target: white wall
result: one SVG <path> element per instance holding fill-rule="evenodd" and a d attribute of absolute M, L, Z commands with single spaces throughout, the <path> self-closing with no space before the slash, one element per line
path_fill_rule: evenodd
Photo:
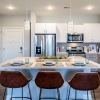
<path fill-rule="evenodd" d="M 37 18 L 37 22 L 40 23 L 67 23 L 69 16 L 49 16 L 51 17 L 45 16 L 38 16 Z M 93 15 L 95 16 L 92 15 L 90 16 L 72 16 L 73 20 L 74 20 L 74 24 L 78 25 L 79 24 L 80 25 L 84 23 L 99 23 L 100 21 L 100 16 Z"/>
<path fill-rule="evenodd" d="M 34 47 L 34 43 L 35 39 L 34 41 L 35 36 L 34 38 L 35 34 L 35 23 L 37 22 L 37 18 L 35 13 L 33 12 L 31 12 L 31 56 L 32 56 L 36 55 L 34 54 L 35 50 L 34 52 L 35 48 L 34 50 L 35 45 Z"/>
<path fill-rule="evenodd" d="M 3 27 L 23 27 L 24 25 L 25 16 L 23 15 L 18 16 L 14 15 L 1 15 L 0 18 L 2 26 Z"/>
<path fill-rule="evenodd" d="M 5 27 L 24 27 L 24 25 L 25 15 L 0 15 L 0 25 L 2 28 Z M 25 49 L 24 47 L 25 51 L 24 49 L 24 55 L 26 56 L 30 56 L 30 31 L 26 31 L 25 29 L 24 33 L 25 31 L 24 40 L 25 40 L 24 43 L 25 41 L 24 45 Z M 0 58 L 1 60 L 1 55 Z M 0 44 L 1 46 L 1 42 Z M 0 53 L 1 53 L 1 52 L 0 51 Z"/>

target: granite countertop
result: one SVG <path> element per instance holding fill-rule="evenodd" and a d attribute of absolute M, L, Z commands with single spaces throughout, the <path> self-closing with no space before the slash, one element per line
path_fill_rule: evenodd
<path fill-rule="evenodd" d="M 20 66 L 13 66 L 12 67 L 11 62 L 20 61 L 25 62 L 25 58 L 27 57 L 18 57 L 20 58 L 15 58 L 13 59 L 0 64 L 0 68 L 3 69 L 7 69 L 11 68 L 18 69 L 22 68 L 22 69 L 26 68 L 24 69 L 32 69 L 43 68 L 47 69 L 45 68 L 49 69 L 47 68 L 51 69 L 50 68 L 56 69 L 54 68 L 63 68 L 67 69 L 65 68 L 70 69 L 77 69 L 90 68 L 94 69 L 92 68 L 96 69 L 94 68 L 99 69 L 100 69 L 100 64 L 96 63 L 92 61 L 89 61 L 89 64 L 87 64 L 84 66 L 76 66 L 72 64 L 76 61 L 80 61 L 85 62 L 85 58 L 81 57 L 71 57 L 71 59 L 69 60 L 64 60 L 60 61 L 59 59 L 58 63 L 52 66 L 47 66 L 43 65 L 43 62 L 46 60 L 42 61 L 44 60 L 40 61 L 37 60 L 40 58 L 36 57 L 29 57 L 29 64 L 24 64 Z"/>

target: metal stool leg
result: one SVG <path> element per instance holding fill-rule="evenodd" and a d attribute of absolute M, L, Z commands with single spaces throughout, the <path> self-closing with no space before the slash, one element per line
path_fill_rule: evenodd
<path fill-rule="evenodd" d="M 77 90 L 75 90 L 75 100 L 77 100 Z"/>
<path fill-rule="evenodd" d="M 40 88 L 39 99 L 40 100 L 41 100 L 42 88 Z"/>
<path fill-rule="evenodd" d="M 5 100 L 6 89 L 8 88 L 5 88 L 4 95 L 3 96 L 3 100 Z"/>
<path fill-rule="evenodd" d="M 32 100 L 30 88 L 28 83 L 29 94 L 30 96 L 30 100 Z"/>
<path fill-rule="evenodd" d="M 89 100 L 88 91 L 87 92 L 87 100 Z"/>
<path fill-rule="evenodd" d="M 60 100 L 60 93 L 59 88 L 57 88 L 58 100 Z"/>
<path fill-rule="evenodd" d="M 23 100 L 23 86 L 22 88 L 22 100 Z"/>
<path fill-rule="evenodd" d="M 96 98 L 94 90 L 93 89 L 94 99 L 95 100 L 96 100 Z"/>
<path fill-rule="evenodd" d="M 13 93 L 13 89 L 12 87 L 11 99 L 9 100 L 12 100 Z"/>
<path fill-rule="evenodd" d="M 69 100 L 70 93 L 71 87 L 69 89 L 68 100 Z"/>

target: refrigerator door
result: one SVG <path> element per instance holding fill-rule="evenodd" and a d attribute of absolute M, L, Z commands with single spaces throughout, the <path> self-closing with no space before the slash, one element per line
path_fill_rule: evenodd
<path fill-rule="evenodd" d="M 46 48 L 45 50 L 46 46 L 46 35 L 35 35 L 35 56 L 40 57 L 38 56 L 43 56 L 44 55 L 45 57 L 46 53 Z M 42 52 L 40 54 L 36 52 L 38 51 Z M 38 50 L 36 49 L 41 48 Z"/>
<path fill-rule="evenodd" d="M 43 34 L 36 34 L 35 37 L 35 55 L 36 57 L 45 56 L 52 56 L 56 55 L 56 35 L 48 34 L 49 35 Z"/>
<path fill-rule="evenodd" d="M 49 56 L 47 57 L 51 56 L 55 56 L 56 52 L 56 35 L 46 35 L 46 56 Z"/>

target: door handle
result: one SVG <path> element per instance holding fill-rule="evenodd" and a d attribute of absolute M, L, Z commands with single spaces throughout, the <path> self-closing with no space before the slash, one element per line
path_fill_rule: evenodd
<path fill-rule="evenodd" d="M 22 47 L 20 47 L 20 50 L 22 50 Z"/>
<path fill-rule="evenodd" d="M 22 53 L 24 52 L 20 52 L 18 53 Z"/>

